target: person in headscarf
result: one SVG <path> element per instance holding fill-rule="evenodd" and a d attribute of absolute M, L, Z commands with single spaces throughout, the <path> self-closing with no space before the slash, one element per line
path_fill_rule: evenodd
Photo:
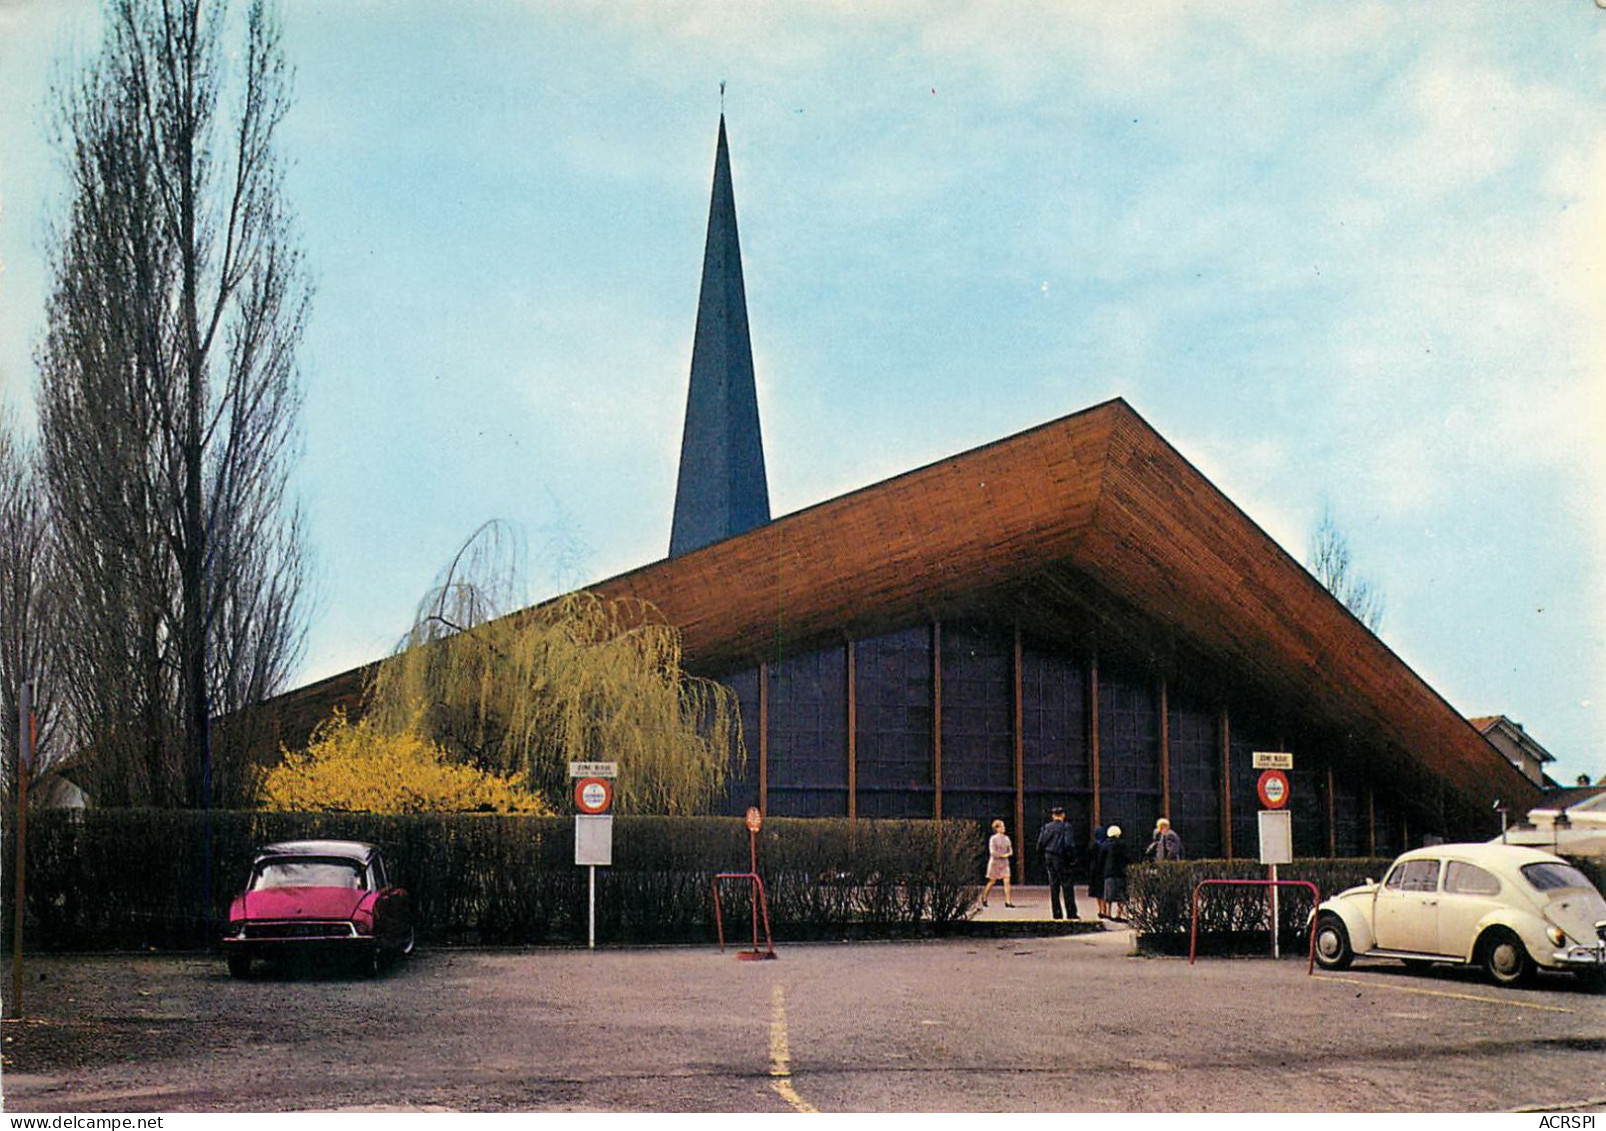
<path fill-rule="evenodd" d="M 1104 862 L 1106 842 L 1105 826 L 1095 826 L 1088 853 L 1088 882 L 1089 894 L 1095 901 L 1098 914 L 1102 918 L 1108 917 L 1108 906 L 1104 897 Z"/>

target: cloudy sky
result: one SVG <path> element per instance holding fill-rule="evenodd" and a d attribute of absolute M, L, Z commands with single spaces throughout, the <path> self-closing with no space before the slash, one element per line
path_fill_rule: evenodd
<path fill-rule="evenodd" d="M 486 518 L 516 523 L 532 547 L 533 598 L 665 555 L 723 80 L 772 500 L 777 515 L 1120 395 L 1300 560 L 1324 506 L 1348 534 L 1358 567 L 1385 591 L 1384 639 L 1460 711 L 1510 714 L 1558 757 L 1557 778 L 1606 772 L 1606 14 L 1595 2 L 1027 4 L 583 3 L 290 0 L 284 14 L 299 101 L 281 133 L 292 200 L 318 291 L 302 358 L 306 400 L 297 484 L 320 569 L 304 680 L 386 653 L 444 560 Z M 0 0 L 0 400 L 29 412 L 45 290 L 44 224 L 63 209 L 62 178 L 41 126 L 52 69 L 92 52 L 97 10 L 83 0 Z"/>

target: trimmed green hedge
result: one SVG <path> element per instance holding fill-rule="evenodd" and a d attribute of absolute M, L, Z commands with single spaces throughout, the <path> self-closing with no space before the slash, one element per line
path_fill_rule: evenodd
<path fill-rule="evenodd" d="M 1157 953 L 1186 953 L 1189 947 L 1192 899 L 1196 884 L 1205 879 L 1264 880 L 1270 877 L 1268 867 L 1251 860 L 1193 860 L 1177 862 L 1146 863 L 1129 869 L 1129 921 L 1137 933 L 1139 949 Z M 1259 952 L 1269 948 L 1270 911 L 1266 887 L 1207 887 L 1201 890 L 1199 905 L 1199 953 Z M 1278 867 L 1278 879 L 1314 882 L 1318 890 L 1318 902 L 1369 878 L 1381 879 L 1393 858 L 1360 858 L 1356 859 L 1302 859 Z M 1313 907 L 1308 889 L 1279 888 L 1279 934 L 1284 951 L 1303 953 L 1308 943 L 1308 916 Z"/>
<path fill-rule="evenodd" d="M 535 944 L 585 941 L 588 870 L 575 866 L 572 819 L 481 815 L 393 816 L 288 813 L 91 810 L 30 814 L 28 855 L 28 931 L 32 945 L 51 950 L 214 947 L 230 900 L 245 880 L 254 846 L 276 841 L 320 837 L 369 841 L 383 847 L 395 881 L 411 892 L 422 942 L 442 944 Z M 940 930 L 973 914 L 978 891 L 976 862 L 986 851 L 974 824 L 965 822 L 770 819 L 759 834 L 758 863 L 777 940 Z M 614 866 L 597 869 L 597 937 L 599 942 L 708 941 L 715 937 L 712 876 L 749 870 L 749 836 L 741 819 L 620 817 L 614 820 Z M 730 883 L 722 897 L 727 941 L 751 939 L 747 885 Z"/>
<path fill-rule="evenodd" d="M 1191 904 L 1193 889 L 1203 879 L 1269 879 L 1268 867 L 1250 860 L 1192 860 L 1143 864 L 1129 868 L 1129 921 L 1137 932 L 1139 949 L 1152 953 L 1187 953 L 1189 947 Z M 1269 900 L 1265 887 L 1207 887 L 1200 892 L 1199 953 L 1261 953 L 1269 949 Z M 1279 879 L 1314 882 L 1319 892 L 1318 902 L 1369 879 L 1382 880 L 1394 858 L 1301 859 L 1279 867 Z M 1308 945 L 1308 916 L 1313 907 L 1308 890 L 1282 887 L 1279 894 L 1279 932 L 1283 953 L 1304 953 Z M 1606 861 L 1569 858 L 1601 891 L 1606 892 Z"/>

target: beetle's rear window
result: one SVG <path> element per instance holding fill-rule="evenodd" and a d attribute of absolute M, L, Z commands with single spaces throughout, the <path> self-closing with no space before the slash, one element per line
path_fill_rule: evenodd
<path fill-rule="evenodd" d="M 295 859 L 268 860 L 259 865 L 251 884 L 251 890 L 286 887 L 314 887 L 359 889 L 363 888 L 363 871 L 357 864 L 347 861 Z"/>
<path fill-rule="evenodd" d="M 1521 870 L 1523 875 L 1534 888 L 1540 891 L 1559 890 L 1569 888 L 1591 888 L 1591 884 L 1581 871 L 1571 865 L 1548 862 L 1539 862 L 1523 866 Z"/>

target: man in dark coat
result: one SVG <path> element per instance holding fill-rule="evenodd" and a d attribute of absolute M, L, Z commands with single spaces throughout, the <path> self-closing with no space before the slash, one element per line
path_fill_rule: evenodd
<path fill-rule="evenodd" d="M 1062 919 L 1062 904 L 1070 919 L 1079 919 L 1072 882 L 1071 867 L 1074 854 L 1074 845 L 1071 830 L 1062 807 L 1054 807 L 1051 811 L 1051 818 L 1042 828 L 1038 837 L 1038 848 L 1042 855 L 1050 892 L 1052 917 L 1056 920 Z"/>

